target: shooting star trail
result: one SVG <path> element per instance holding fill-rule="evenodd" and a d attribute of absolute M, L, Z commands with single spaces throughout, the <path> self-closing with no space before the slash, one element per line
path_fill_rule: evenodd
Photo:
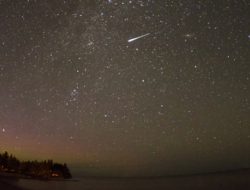
<path fill-rule="evenodd" d="M 130 43 L 137 40 L 145 37 L 151 34 L 149 33 L 145 34 L 134 38 L 129 39 L 128 42 L 129 43 Z"/>

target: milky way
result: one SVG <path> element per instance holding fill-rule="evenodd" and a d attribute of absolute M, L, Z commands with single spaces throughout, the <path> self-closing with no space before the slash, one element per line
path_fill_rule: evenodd
<path fill-rule="evenodd" d="M 8 150 L 23 159 L 45 159 L 50 158 L 83 168 L 84 172 L 95 174 L 132 175 L 158 175 L 193 172 L 213 171 L 223 169 L 250 167 L 250 106 L 249 102 L 250 92 L 249 87 L 250 79 L 249 28 L 250 22 L 249 3 L 243 0 L 235 1 L 214 1 L 126 0 L 57 0 L 0 0 L 0 151 Z"/>

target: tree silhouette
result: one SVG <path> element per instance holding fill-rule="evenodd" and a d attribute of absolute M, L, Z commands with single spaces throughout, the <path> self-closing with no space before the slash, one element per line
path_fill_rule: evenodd
<path fill-rule="evenodd" d="M 60 178 L 68 179 L 72 178 L 72 176 L 67 165 L 68 164 L 64 164 L 54 163 L 53 160 L 37 161 L 38 160 L 32 161 L 22 161 L 24 162 L 19 161 L 16 157 L 11 154 L 9 155 L 8 151 L 3 153 L 4 154 L 0 154 L 0 172 L 4 172 L 21 174 L 25 176 L 28 176 L 34 178 L 50 179 L 55 177 Z"/>

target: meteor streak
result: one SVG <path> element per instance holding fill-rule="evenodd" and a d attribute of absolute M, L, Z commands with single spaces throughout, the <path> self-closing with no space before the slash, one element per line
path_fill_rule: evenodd
<path fill-rule="evenodd" d="M 145 34 L 134 38 L 129 39 L 128 42 L 130 43 L 137 40 L 141 38 L 143 38 L 151 34 L 149 33 Z"/>

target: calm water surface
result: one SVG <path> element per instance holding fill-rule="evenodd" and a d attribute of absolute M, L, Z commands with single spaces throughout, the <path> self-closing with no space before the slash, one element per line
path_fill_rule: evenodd
<path fill-rule="evenodd" d="M 164 180 L 160 180 L 154 179 L 155 180 L 137 179 L 95 179 L 83 178 L 85 179 L 80 179 L 76 181 L 47 181 L 31 180 L 23 179 L 19 180 L 18 185 L 20 187 L 24 188 L 28 190 L 61 190 L 90 190 L 90 189 L 94 190 L 111 189 L 109 190 L 117 189 L 115 190 L 136 189 L 154 189 L 158 187 L 158 190 L 164 184 Z"/>
<path fill-rule="evenodd" d="M 76 181 L 44 181 L 34 180 L 20 179 L 17 183 L 18 186 L 24 188 L 28 190 L 90 190 L 152 190 L 178 190 L 189 189 L 196 190 L 194 189 L 205 190 L 223 190 L 250 189 L 250 173 L 241 173 L 233 174 L 228 174 L 220 174 L 212 175 L 180 177 L 158 178 L 139 179 L 125 178 L 82 178 Z"/>

